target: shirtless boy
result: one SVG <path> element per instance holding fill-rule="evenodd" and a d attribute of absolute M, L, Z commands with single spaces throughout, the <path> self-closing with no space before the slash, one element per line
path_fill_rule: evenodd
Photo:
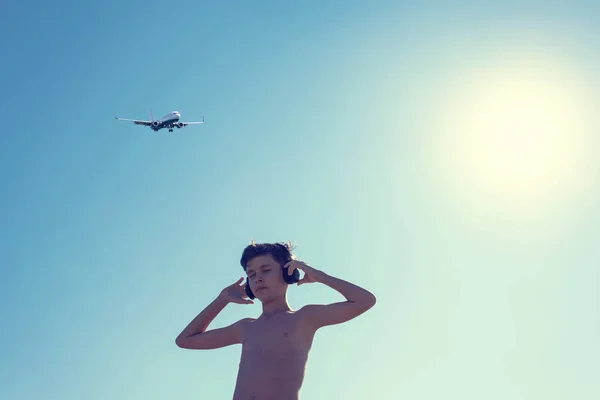
<path fill-rule="evenodd" d="M 177 346 L 187 349 L 214 349 L 236 344 L 242 344 L 242 351 L 233 400 L 298 400 L 305 373 L 305 369 L 314 335 L 319 328 L 348 321 L 365 312 L 375 305 L 376 299 L 372 293 L 353 284 L 329 275 L 293 258 L 289 244 L 257 244 L 253 243 L 244 249 L 241 259 L 241 264 L 247 275 L 246 283 L 242 278 L 222 291 L 180 334 L 176 339 Z M 346 301 L 325 305 L 307 305 L 294 312 L 287 302 L 287 286 L 295 282 L 299 285 L 310 283 L 321 283 L 337 291 L 345 297 Z M 208 326 L 228 303 L 253 304 L 254 297 L 262 303 L 262 314 L 256 319 L 247 317 L 223 328 L 207 330 Z M 300 280 L 298 270 L 303 271 L 304 275 Z"/>

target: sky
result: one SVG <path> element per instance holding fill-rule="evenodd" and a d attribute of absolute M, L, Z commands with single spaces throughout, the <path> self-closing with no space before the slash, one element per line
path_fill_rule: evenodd
<path fill-rule="evenodd" d="M 302 399 L 501 399 L 526 400 L 591 399 L 600 397 L 597 372 L 600 368 L 600 249 L 596 245 L 600 232 L 600 163 L 597 159 L 600 49 L 600 5 L 590 1 L 405 2 L 390 1 L 216 2 L 89 2 L 7 2 L 0 17 L 2 140 L 0 148 L 0 398 L 9 400 L 231 398 L 241 349 L 239 345 L 211 351 L 180 350 L 174 338 L 225 287 L 244 275 L 238 260 L 249 242 L 293 241 L 298 257 L 318 269 L 366 288 L 377 296 L 377 306 L 353 321 L 320 330 L 310 353 Z M 156 118 L 176 109 L 186 121 L 205 119 L 205 124 L 168 133 L 114 120 L 114 116 L 147 119 L 151 108 Z M 322 284 L 289 287 L 290 306 L 339 301 L 343 296 Z M 228 305 L 210 326 L 217 327 L 260 314 L 260 305 Z"/>

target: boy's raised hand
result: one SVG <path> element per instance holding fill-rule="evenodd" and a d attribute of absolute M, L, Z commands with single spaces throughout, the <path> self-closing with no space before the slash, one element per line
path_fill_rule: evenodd
<path fill-rule="evenodd" d="M 222 290 L 219 296 L 222 300 L 239 304 L 254 304 L 254 302 L 248 298 L 246 293 L 245 288 L 244 278 L 242 277 L 232 284 L 228 286 Z"/>
<path fill-rule="evenodd" d="M 320 279 L 323 273 L 301 261 L 297 260 L 292 260 L 284 265 L 284 268 L 288 268 L 288 275 L 293 275 L 294 270 L 298 269 L 303 271 L 304 275 L 297 284 L 299 285 L 307 283 L 311 283 L 320 282 Z"/>

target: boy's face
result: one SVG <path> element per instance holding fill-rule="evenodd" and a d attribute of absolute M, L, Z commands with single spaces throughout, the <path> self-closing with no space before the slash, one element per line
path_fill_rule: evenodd
<path fill-rule="evenodd" d="M 248 261 L 246 271 L 250 287 L 256 298 L 262 301 L 273 299 L 285 295 L 287 289 L 287 285 L 283 279 L 281 266 L 277 262 L 270 254 L 266 254 L 255 257 Z"/>

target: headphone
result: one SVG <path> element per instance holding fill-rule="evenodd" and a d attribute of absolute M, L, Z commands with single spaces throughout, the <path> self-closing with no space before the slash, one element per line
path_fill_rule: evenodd
<path fill-rule="evenodd" d="M 292 284 L 298 282 L 300 278 L 300 274 L 298 269 L 295 269 L 292 275 L 288 275 L 288 267 L 282 267 L 283 280 L 288 284 Z M 249 279 L 248 277 L 246 280 L 245 290 L 247 295 L 250 299 L 255 299 L 255 295 L 253 293 L 250 288 Z"/>

